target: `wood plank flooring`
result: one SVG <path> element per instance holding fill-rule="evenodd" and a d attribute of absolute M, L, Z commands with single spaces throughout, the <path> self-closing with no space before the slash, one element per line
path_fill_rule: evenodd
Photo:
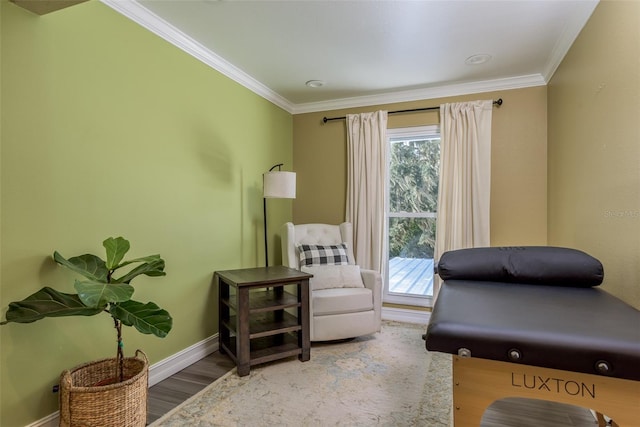
<path fill-rule="evenodd" d="M 147 424 L 149 424 L 154 421 L 206 387 L 225 374 L 235 366 L 232 360 L 218 351 L 215 352 L 168 378 L 149 388 L 148 399 Z"/>
<path fill-rule="evenodd" d="M 521 399 L 505 399 L 494 403 L 485 413 L 480 427 L 593 427 L 597 425 L 595 419 L 587 409 L 552 402 Z M 232 361 L 225 355 L 216 352 L 201 360 L 159 383 L 149 389 L 148 423 L 151 423 L 226 373 L 234 366 Z"/>

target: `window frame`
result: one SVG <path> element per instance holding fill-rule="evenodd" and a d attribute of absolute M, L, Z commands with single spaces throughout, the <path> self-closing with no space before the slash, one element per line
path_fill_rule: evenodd
<path fill-rule="evenodd" d="M 430 125 L 387 129 L 386 142 L 387 156 L 385 188 L 384 239 L 384 256 L 385 262 L 383 280 L 383 302 L 387 303 L 421 307 L 433 307 L 433 296 L 409 295 L 390 294 L 389 289 L 389 234 L 389 219 L 399 217 L 406 218 L 410 217 L 421 218 L 437 218 L 437 212 L 433 213 L 407 213 L 399 214 L 390 212 L 390 192 L 389 183 L 390 179 L 391 145 L 392 139 L 405 138 L 420 138 L 429 139 L 434 137 L 441 138 L 440 124 Z"/>

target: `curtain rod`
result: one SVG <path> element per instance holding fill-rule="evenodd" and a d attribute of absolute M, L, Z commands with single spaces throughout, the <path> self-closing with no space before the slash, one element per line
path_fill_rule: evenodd
<path fill-rule="evenodd" d="M 427 107 L 423 108 L 409 109 L 393 111 L 388 112 L 388 114 L 392 114 L 412 112 L 423 111 L 435 110 L 439 110 L 440 106 L 435 107 Z M 323 117 L 323 123 L 327 123 L 329 121 L 341 120 L 346 119 L 346 115 L 342 117 L 335 117 L 331 118 Z M 502 98 L 493 101 L 493 105 L 501 106 L 503 102 Z"/>

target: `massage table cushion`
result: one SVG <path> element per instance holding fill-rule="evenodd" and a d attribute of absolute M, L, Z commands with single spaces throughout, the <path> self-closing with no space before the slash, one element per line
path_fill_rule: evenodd
<path fill-rule="evenodd" d="M 444 281 L 436 302 L 427 331 L 426 349 L 457 355 L 462 348 L 468 350 L 468 356 L 640 381 L 640 312 L 634 308 L 597 287 L 604 278 L 603 265 L 596 259 L 583 252 L 568 248 L 546 247 L 494 247 L 468 249 L 446 252 L 438 262 L 437 272 Z"/>

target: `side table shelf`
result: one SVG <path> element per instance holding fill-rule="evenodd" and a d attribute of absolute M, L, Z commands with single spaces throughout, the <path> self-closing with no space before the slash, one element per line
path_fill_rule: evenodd
<path fill-rule="evenodd" d="M 282 333 L 293 332 L 301 330 L 301 326 L 298 322 L 297 317 L 287 313 L 284 314 L 282 319 L 276 317 L 274 313 L 268 313 L 257 316 L 251 316 L 249 323 L 249 331 L 250 329 L 249 339 L 260 338 L 260 337 L 274 335 Z M 237 316 L 231 316 L 228 321 L 222 320 L 224 326 L 228 328 L 230 333 L 237 336 L 236 326 L 238 322 Z"/>
<path fill-rule="evenodd" d="M 298 306 L 300 303 L 296 295 L 294 295 L 285 291 L 277 292 L 274 290 L 264 290 L 266 291 L 251 292 L 251 297 L 249 303 L 249 307 L 250 313 L 254 313 L 262 311 L 271 311 L 280 308 L 290 308 Z M 221 301 L 226 305 L 235 310 L 237 310 L 236 302 L 233 295 L 229 295 L 231 296 Z"/>
<path fill-rule="evenodd" d="M 216 272 L 214 277 L 218 287 L 219 311 L 220 349 L 236 362 L 238 375 L 242 376 L 250 374 L 250 366 L 297 355 L 302 362 L 310 359 L 309 311 L 309 279 L 312 275 L 282 266 L 220 271 Z M 285 291 L 285 287 L 295 286 L 295 294 Z"/>

